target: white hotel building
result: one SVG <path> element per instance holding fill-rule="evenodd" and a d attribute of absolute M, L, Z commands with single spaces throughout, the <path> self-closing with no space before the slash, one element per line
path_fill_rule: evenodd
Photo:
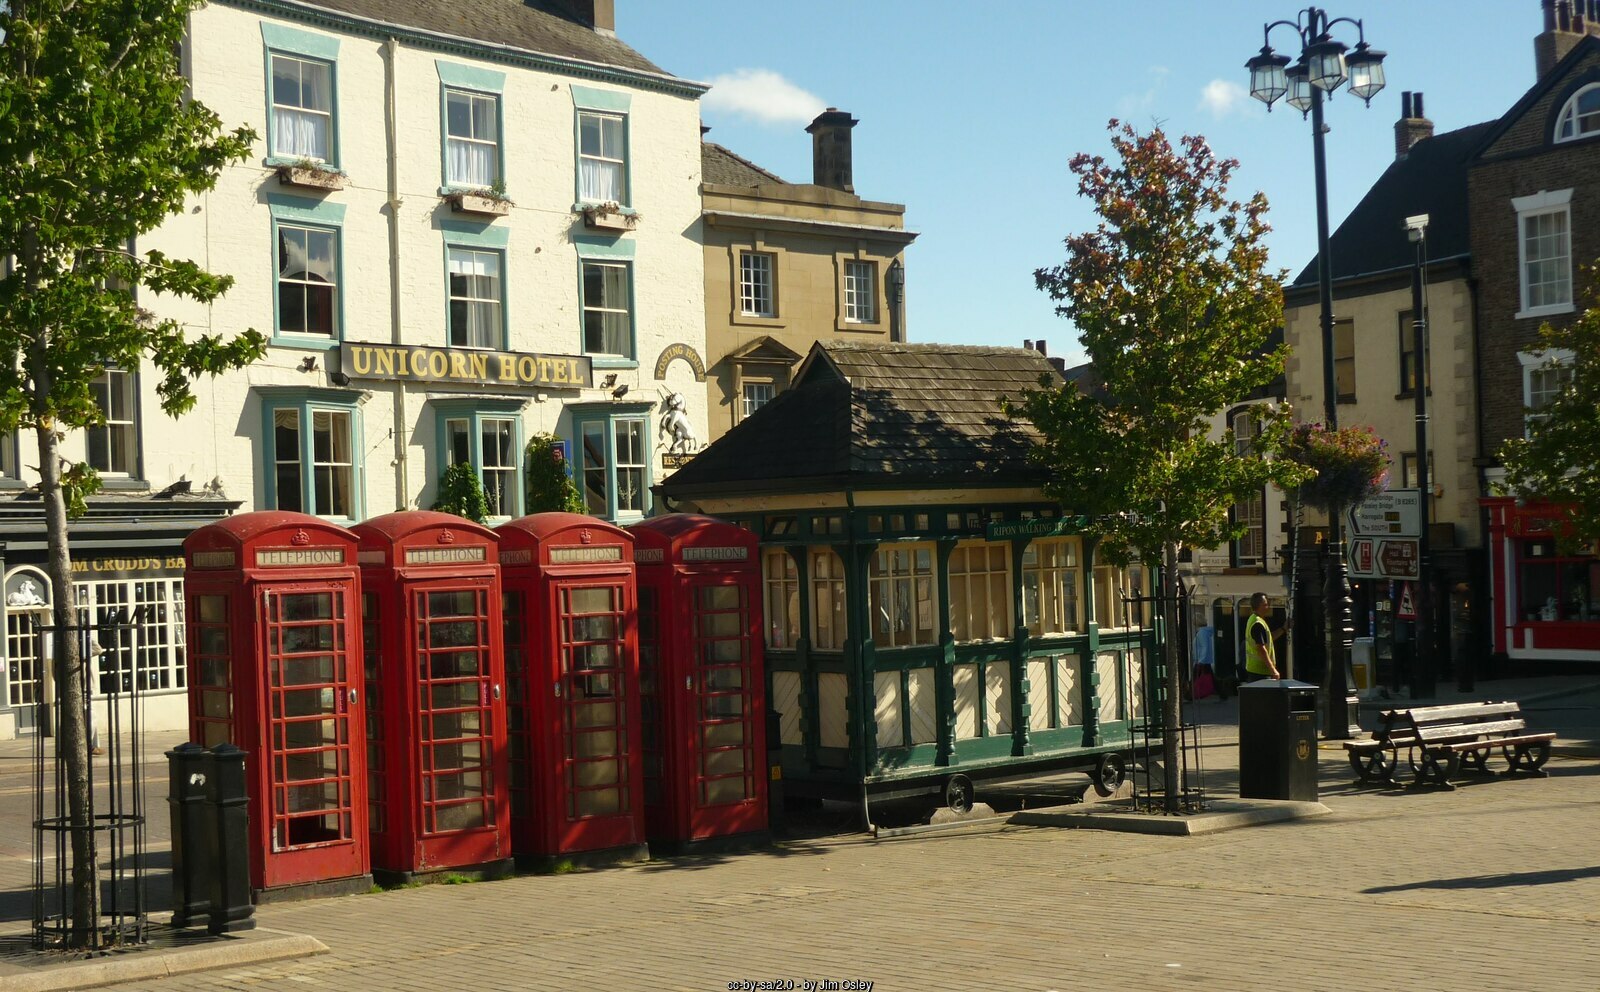
<path fill-rule="evenodd" d="M 99 620 L 109 607 L 136 611 L 137 626 L 100 659 L 102 689 L 140 685 L 151 728 L 184 725 L 181 539 L 195 526 L 228 512 L 276 508 L 316 514 L 344 523 L 432 503 L 440 474 L 453 462 L 470 460 L 486 482 L 495 516 L 521 515 L 523 446 L 534 432 L 560 437 L 593 513 L 625 524 L 649 514 L 650 487 L 669 467 L 659 429 L 668 395 L 681 394 L 694 435 L 706 434 L 698 84 L 668 75 L 615 37 L 612 0 L 320 0 L 215 0 L 194 14 L 182 58 L 195 95 L 230 127 L 249 125 L 259 136 L 250 158 L 225 170 L 217 186 L 135 246 L 191 259 L 237 280 L 227 295 L 211 307 L 153 297 L 144 303 L 204 333 L 230 335 L 252 326 L 271 338 L 268 357 L 243 371 L 196 383 L 197 409 L 175 422 L 159 412 L 154 377 L 135 369 L 107 371 L 103 392 L 109 424 L 68 438 L 66 457 L 91 461 L 108 484 L 72 533 L 82 601 Z M 49 589 L 38 569 L 44 542 L 31 437 L 0 439 L 0 560 L 6 634 L 0 676 L 0 737 L 31 730 L 46 668 L 31 623 Z"/>

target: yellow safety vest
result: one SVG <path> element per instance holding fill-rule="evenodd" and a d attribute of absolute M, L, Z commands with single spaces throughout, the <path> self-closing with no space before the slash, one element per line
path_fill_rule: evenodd
<path fill-rule="evenodd" d="M 1253 628 L 1258 624 L 1266 631 L 1267 643 L 1271 643 L 1271 630 L 1266 621 L 1258 615 L 1252 614 L 1247 621 L 1245 629 L 1246 663 L 1246 670 L 1252 674 L 1267 675 L 1272 673 L 1267 663 L 1265 654 L 1253 635 Z"/>

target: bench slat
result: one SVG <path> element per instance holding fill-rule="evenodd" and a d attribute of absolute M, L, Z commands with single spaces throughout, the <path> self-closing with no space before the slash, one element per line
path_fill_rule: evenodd
<path fill-rule="evenodd" d="M 1425 743 L 1464 737 L 1480 737 L 1486 735 L 1500 735 L 1522 730 L 1527 726 L 1524 720 L 1517 719 L 1479 723 L 1458 723 L 1434 726 L 1428 726 L 1421 728 L 1419 736 Z"/>
<path fill-rule="evenodd" d="M 1477 750 L 1491 750 L 1497 747 L 1534 743 L 1547 742 L 1553 740 L 1557 735 L 1552 732 L 1525 735 L 1513 737 L 1497 738 L 1488 740 L 1444 745 L 1445 749 L 1461 752 Z"/>
<path fill-rule="evenodd" d="M 1387 710 L 1382 715 L 1387 720 L 1402 722 L 1412 719 L 1419 724 L 1444 721 L 1455 722 L 1470 719 L 1480 719 L 1499 715 L 1520 713 L 1520 704 L 1516 702 L 1486 702 L 1482 703 L 1455 704 Z"/>

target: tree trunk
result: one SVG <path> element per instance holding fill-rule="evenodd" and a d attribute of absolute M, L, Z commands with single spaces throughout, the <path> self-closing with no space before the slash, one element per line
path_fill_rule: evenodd
<path fill-rule="evenodd" d="M 85 717 L 85 679 L 80 654 L 74 586 L 72 580 L 66 503 L 62 486 L 58 441 L 53 422 L 36 427 L 40 457 L 41 493 L 46 519 L 48 553 L 45 569 L 52 584 L 54 659 L 59 718 L 55 728 L 58 760 L 65 765 L 71 845 L 72 920 L 68 946 L 85 947 L 98 923 L 98 882 L 90 794 L 90 758 Z"/>
<path fill-rule="evenodd" d="M 1178 547 L 1171 542 L 1163 546 L 1163 566 L 1159 606 L 1164 622 L 1164 682 L 1162 700 L 1163 753 L 1165 798 L 1164 809 L 1169 815 L 1181 812 L 1182 772 L 1179 755 L 1182 675 L 1179 671 L 1180 655 L 1177 634 L 1180 624 L 1178 604 Z"/>

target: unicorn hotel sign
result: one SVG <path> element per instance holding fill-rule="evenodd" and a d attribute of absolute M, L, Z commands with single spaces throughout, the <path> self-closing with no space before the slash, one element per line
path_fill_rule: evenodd
<path fill-rule="evenodd" d="M 339 371 L 352 379 L 483 384 L 487 385 L 577 389 L 592 387 L 592 363 L 588 356 L 554 355 L 412 346 L 357 343 L 345 343 L 339 347 Z"/>

